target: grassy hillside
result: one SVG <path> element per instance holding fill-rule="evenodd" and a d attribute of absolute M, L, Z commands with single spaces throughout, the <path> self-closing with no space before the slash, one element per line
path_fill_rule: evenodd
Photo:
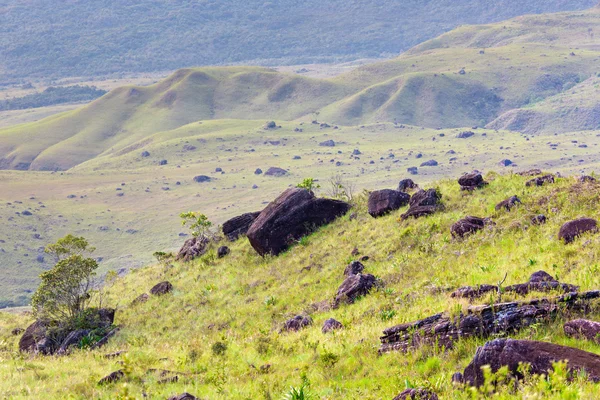
<path fill-rule="evenodd" d="M 24 357 L 16 352 L 17 338 L 9 332 L 32 321 L 28 315 L 0 313 L 0 392 L 5 398 L 63 398 L 66 392 L 73 398 L 163 398 L 186 391 L 205 399 L 278 399 L 305 380 L 316 399 L 391 399 L 408 385 L 429 387 L 445 399 L 477 399 L 475 393 L 452 387 L 451 374 L 466 367 L 481 339 L 461 340 L 452 350 L 440 351 L 426 345 L 408 353 L 376 354 L 382 329 L 440 312 L 462 309 L 467 303 L 450 298 L 449 292 L 458 286 L 500 282 L 506 274 L 506 285 L 525 281 L 532 272 L 543 269 L 567 283 L 580 285 L 582 290 L 597 289 L 600 284 L 597 264 L 600 235 L 588 235 L 567 246 L 559 242 L 556 235 L 561 224 L 576 217 L 598 217 L 597 198 L 600 188 L 596 183 L 579 184 L 575 178 L 561 178 L 553 185 L 525 188 L 525 177 L 487 173 L 488 187 L 474 192 L 462 192 L 454 179 L 423 186 L 438 188 L 443 195 L 445 210 L 424 219 L 400 221 L 401 210 L 376 220 L 367 215 L 364 199 L 356 204 L 357 219 L 346 216 L 316 232 L 279 257 L 260 258 L 243 238 L 231 245 L 231 255 L 219 260 L 215 258 L 214 248 L 204 257 L 188 264 L 156 265 L 133 271 L 108 288 L 104 302 L 118 307 L 116 322 L 122 329 L 105 348 L 93 351 L 78 351 L 68 357 Z M 353 304 L 331 309 L 326 306 L 343 280 L 342 273 L 354 248 L 368 257 L 365 270 L 381 279 L 385 285 Z M 570 384 L 558 379 L 547 385 L 534 378 L 519 387 L 518 394 L 505 386 L 495 398 L 595 398 L 598 386 L 578 380 Z M 514 337 L 547 341 L 599 352 L 598 344 L 565 337 L 561 320 L 537 324 L 518 333 Z M 467 215 L 490 216 L 496 224 L 463 240 L 451 239 L 450 224 Z M 131 300 L 165 278 L 174 284 L 174 293 L 133 306 Z M 303 312 L 313 317 L 314 325 L 295 333 L 278 332 L 285 320 Z M 157 379 L 146 371 L 152 367 L 180 373 L 177 383 L 158 384 Z M 122 367 L 129 372 L 124 382 L 102 386 L 96 384 L 100 378 Z M 493 210 L 496 203 L 512 195 L 518 195 L 524 203 L 510 212 Z M 322 323 L 331 316 L 342 322 L 345 328 L 332 334 L 321 334 Z M 548 217 L 547 225 L 531 226 L 528 218 L 541 212 Z M 600 315 L 595 305 L 586 317 L 596 320 Z M 123 350 L 123 355 L 111 360 L 102 355 Z"/>
<path fill-rule="evenodd" d="M 188 66 L 243 62 L 309 63 L 394 55 L 464 23 L 475 24 L 496 21 L 524 14 L 583 9 L 594 5 L 596 0 L 549 0 L 541 2 L 535 0 L 467 1 L 446 0 L 431 2 L 386 0 L 375 2 L 359 0 L 344 1 L 338 0 L 323 2 L 314 0 L 299 2 L 288 0 L 273 2 L 228 0 L 191 2 L 159 1 L 139 3 L 125 3 L 114 0 L 61 2 L 8 0 L 0 8 L 3 23 L 0 29 L 0 82 L 15 82 L 28 77 L 90 76 L 110 73 L 172 70 Z"/>

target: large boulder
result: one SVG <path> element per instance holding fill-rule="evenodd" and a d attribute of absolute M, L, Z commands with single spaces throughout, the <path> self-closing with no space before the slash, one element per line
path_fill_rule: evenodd
<path fill-rule="evenodd" d="M 368 212 L 373 217 L 379 217 L 405 206 L 410 201 L 410 195 L 400 191 L 388 189 L 384 189 L 371 192 L 368 201 Z"/>
<path fill-rule="evenodd" d="M 568 336 L 585 339 L 599 343 L 600 343 L 600 322 L 592 321 L 584 319 L 577 319 L 570 321 L 566 322 L 563 327 L 566 335 Z"/>
<path fill-rule="evenodd" d="M 202 235 L 197 237 L 193 237 L 185 241 L 184 244 L 179 251 L 176 257 L 177 260 L 189 261 L 204 254 L 207 250 L 210 240 Z"/>
<path fill-rule="evenodd" d="M 589 232 L 597 232 L 598 229 L 596 220 L 589 218 L 583 218 L 579 219 L 573 220 L 562 225 L 559 231 L 558 238 L 568 244 L 572 242 L 579 236 L 584 233 Z"/>
<path fill-rule="evenodd" d="M 88 329 L 79 329 L 69 333 L 65 339 L 62 342 L 57 352 L 57 353 L 61 355 L 67 353 L 70 347 L 77 345 L 81 340 L 92 331 Z"/>
<path fill-rule="evenodd" d="M 250 226 L 258 216 L 261 212 L 253 212 L 240 215 L 230 219 L 223 223 L 222 229 L 223 233 L 227 238 L 228 240 L 233 241 L 237 240 L 241 236 L 246 234 Z"/>
<path fill-rule="evenodd" d="M 350 205 L 342 201 L 315 197 L 313 193 L 305 189 L 297 188 L 290 188 L 285 191 L 265 208 L 250 226 L 247 236 L 253 248 L 261 255 L 271 254 L 277 255 L 284 251 L 292 244 L 316 228 L 328 223 L 345 214 L 350 209 Z"/>
<path fill-rule="evenodd" d="M 46 336 L 46 332 L 48 324 L 46 321 L 40 320 L 35 320 L 32 324 L 28 326 L 23 334 L 20 339 L 19 344 L 19 350 L 25 352 L 32 352 L 36 351 L 37 343 L 44 339 Z"/>
<path fill-rule="evenodd" d="M 322 333 L 328 333 L 335 330 L 342 329 L 344 325 L 340 322 L 332 318 L 330 318 L 325 321 L 323 326 L 322 329 Z"/>
<path fill-rule="evenodd" d="M 436 189 L 430 189 L 426 190 L 420 190 L 411 196 L 409 203 L 409 210 L 405 213 L 401 215 L 402 219 L 406 219 L 410 217 L 418 218 L 422 216 L 426 216 L 432 214 L 438 210 L 440 205 L 441 195 Z"/>
<path fill-rule="evenodd" d="M 151 288 L 150 292 L 152 295 L 159 296 L 172 292 L 173 288 L 173 286 L 170 282 L 166 281 L 164 281 L 155 285 L 155 286 Z"/>
<path fill-rule="evenodd" d="M 368 294 L 377 282 L 376 278 L 370 274 L 363 274 L 359 273 L 347 277 L 338 289 L 334 301 L 334 307 L 338 307 L 342 303 L 352 303 L 359 297 Z"/>
<path fill-rule="evenodd" d="M 451 233 L 453 237 L 458 237 L 462 238 L 473 233 L 478 231 L 484 228 L 486 223 L 486 219 L 472 216 L 468 216 L 453 224 L 451 228 Z"/>
<path fill-rule="evenodd" d="M 464 139 L 469 138 L 475 135 L 474 132 L 470 131 L 464 131 L 458 134 L 457 134 L 456 138 Z"/>
<path fill-rule="evenodd" d="M 288 171 L 287 171 L 284 169 L 277 167 L 270 167 L 265 174 L 265 176 L 272 176 L 279 177 L 283 176 L 288 175 Z"/>
<path fill-rule="evenodd" d="M 461 186 L 461 190 L 474 190 L 483 187 L 488 183 L 483 180 L 482 174 L 475 172 L 471 172 L 473 173 L 468 173 L 461 176 L 458 180 L 459 185 Z"/>
<path fill-rule="evenodd" d="M 472 386 L 480 386 L 485 382 L 481 367 L 489 365 L 492 372 L 497 372 L 502 366 L 507 366 L 511 375 L 517 378 L 523 378 L 518 364 L 526 363 L 530 365 L 529 374 L 546 374 L 553 369 L 553 363 L 565 360 L 567 361 L 567 367 L 570 372 L 585 370 L 587 378 L 595 382 L 600 381 L 600 356 L 595 354 L 574 348 L 543 342 L 507 339 L 497 339 L 486 343 L 484 346 L 478 348 L 473 360 L 465 369 L 463 374 L 465 382 Z"/>

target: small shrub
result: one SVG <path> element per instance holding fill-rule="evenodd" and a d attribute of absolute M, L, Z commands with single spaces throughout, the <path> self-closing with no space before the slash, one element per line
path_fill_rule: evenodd
<path fill-rule="evenodd" d="M 312 399 L 313 397 L 308 391 L 308 385 L 304 382 L 300 387 L 296 388 L 294 387 L 290 387 L 289 392 L 284 395 L 283 399 L 286 400 L 303 400 Z"/>
<path fill-rule="evenodd" d="M 316 184 L 314 180 L 314 178 L 305 178 L 302 182 L 296 185 L 296 187 L 308 190 L 308 191 L 313 192 L 314 189 L 316 189 L 320 188 L 320 185 Z"/>
<path fill-rule="evenodd" d="M 226 343 L 222 342 L 218 341 L 220 342 L 216 342 L 211 346 L 211 350 L 214 356 L 220 356 L 224 355 L 227 350 L 227 347 Z"/>
<path fill-rule="evenodd" d="M 333 367 L 339 361 L 340 357 L 336 354 L 332 352 L 325 350 L 320 356 L 320 360 L 322 364 L 326 367 Z"/>
<path fill-rule="evenodd" d="M 199 213 L 190 211 L 179 214 L 182 221 L 182 226 L 188 226 L 191 232 L 192 236 L 196 237 L 200 236 L 204 236 L 208 233 L 212 223 L 206 215 Z"/>

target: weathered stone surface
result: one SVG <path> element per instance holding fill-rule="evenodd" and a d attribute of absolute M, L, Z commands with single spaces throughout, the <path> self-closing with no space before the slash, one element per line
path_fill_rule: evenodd
<path fill-rule="evenodd" d="M 578 349 L 544 342 L 508 339 L 495 339 L 478 348 L 474 357 L 463 373 L 465 383 L 471 386 L 481 386 L 485 381 L 481 367 L 489 365 L 493 373 L 506 365 L 511 375 L 517 378 L 523 378 L 519 368 L 520 363 L 529 363 L 529 373 L 541 375 L 553 370 L 553 363 L 566 360 L 568 370 L 572 373 L 585 370 L 588 379 L 595 382 L 600 381 L 600 356 L 595 354 Z"/>
<path fill-rule="evenodd" d="M 313 321 L 309 316 L 298 315 L 285 322 L 283 329 L 285 331 L 297 331 L 306 327 L 312 325 Z"/>
<path fill-rule="evenodd" d="M 21 337 L 19 343 L 19 350 L 22 351 L 32 352 L 36 350 L 36 344 L 40 341 L 45 338 L 47 325 L 46 321 L 38 320 L 34 322 L 25 329 L 25 331 Z"/>
<path fill-rule="evenodd" d="M 332 318 L 328 318 L 325 322 L 322 328 L 322 333 L 327 333 L 335 330 L 342 329 L 343 327 L 342 323 Z"/>
<path fill-rule="evenodd" d="M 344 276 L 349 276 L 358 274 L 363 272 L 364 268 L 365 268 L 363 264 L 359 261 L 353 261 L 345 268 L 344 272 Z"/>
<path fill-rule="evenodd" d="M 399 182 L 398 188 L 397 190 L 401 192 L 404 192 L 408 189 L 414 189 L 418 187 L 418 185 L 411 179 L 404 179 Z"/>
<path fill-rule="evenodd" d="M 545 184 L 546 183 L 554 183 L 555 180 L 553 175 L 545 175 L 541 177 L 537 177 L 526 182 L 526 186 L 541 186 Z"/>
<path fill-rule="evenodd" d="M 197 175 L 199 176 L 195 176 L 193 179 L 195 182 L 200 183 L 210 182 L 212 179 L 211 177 L 204 175 Z"/>
<path fill-rule="evenodd" d="M 272 176 L 279 177 L 283 176 L 288 175 L 288 171 L 278 167 L 270 167 L 265 174 L 265 176 Z"/>
<path fill-rule="evenodd" d="M 26 330 L 20 327 L 18 327 L 13 329 L 12 328 L 11 333 L 14 336 L 16 336 L 21 334 Z"/>
<path fill-rule="evenodd" d="M 519 302 L 500 303 L 482 306 L 471 306 L 458 316 L 454 316 L 444 313 L 440 313 L 414 322 L 402 324 L 386 329 L 381 339 L 380 353 L 397 350 L 406 351 L 411 348 L 426 344 L 434 344 L 440 347 L 451 348 L 456 339 L 468 337 L 487 337 L 491 335 L 512 333 L 532 324 L 550 320 L 568 311 L 581 309 L 582 304 L 588 301 L 600 298 L 600 290 L 566 294 L 558 297 L 546 299 L 537 299 Z"/>
<path fill-rule="evenodd" d="M 404 390 L 392 400 L 438 400 L 438 396 L 433 392 L 427 389 L 421 388 L 412 388 Z"/>
<path fill-rule="evenodd" d="M 474 132 L 470 131 L 464 131 L 458 134 L 457 134 L 456 138 L 459 138 L 464 139 L 469 138 L 475 135 Z"/>
<path fill-rule="evenodd" d="M 517 174 L 523 176 L 530 176 L 541 175 L 542 173 L 543 172 L 539 169 L 530 169 L 530 170 L 518 172 Z"/>
<path fill-rule="evenodd" d="M 206 236 L 200 235 L 201 236 L 191 238 L 185 241 L 184 244 L 179 251 L 176 257 L 177 260 L 190 261 L 197 257 L 203 255 L 207 250 L 208 245 L 210 241 Z"/>
<path fill-rule="evenodd" d="M 441 194 L 435 189 L 429 189 L 427 190 L 420 190 L 411 196 L 409 203 L 410 206 L 408 211 L 400 216 L 402 219 L 406 219 L 410 217 L 418 218 L 422 216 L 430 215 L 438 211 L 440 206 Z"/>
<path fill-rule="evenodd" d="M 328 147 L 333 147 L 335 146 L 335 142 L 332 140 L 327 140 L 322 142 L 321 143 L 320 141 L 319 146 Z"/>
<path fill-rule="evenodd" d="M 591 182 L 596 182 L 596 180 L 594 177 L 587 175 L 583 175 L 578 178 L 578 181 L 582 183 Z"/>
<path fill-rule="evenodd" d="M 509 211 L 518 204 L 522 204 L 521 203 L 520 199 L 516 196 L 512 196 L 502 201 L 495 206 L 496 211 L 500 211 L 502 209 L 506 209 L 504 210 Z"/>
<path fill-rule="evenodd" d="M 565 293 L 575 292 L 579 290 L 578 286 L 559 282 L 545 271 L 537 271 L 531 275 L 529 280 L 525 283 L 510 285 L 502 288 L 502 292 L 511 292 L 524 296 L 533 291 L 543 292 L 558 291 Z M 498 285 L 493 285 L 485 284 L 474 287 L 469 286 L 461 287 L 451 294 L 451 297 L 460 298 L 466 298 L 471 299 L 478 298 L 490 292 L 498 292 Z"/>
<path fill-rule="evenodd" d="M 541 225 L 546 223 L 547 219 L 545 215 L 541 214 L 534 216 L 531 219 L 531 223 L 535 225 Z"/>
<path fill-rule="evenodd" d="M 563 327 L 566 335 L 568 336 L 585 339 L 599 343 L 600 343 L 600 322 L 592 321 L 584 319 L 577 319 L 570 321 L 566 322 Z"/>
<path fill-rule="evenodd" d="M 591 232 L 595 233 L 598 229 L 596 220 L 589 218 L 583 218 L 579 219 L 573 220 L 562 225 L 559 231 L 558 238 L 568 244 L 572 242 L 579 236 L 584 233 Z"/>
<path fill-rule="evenodd" d="M 80 329 L 71 332 L 67 336 L 63 341 L 60 346 L 57 352 L 59 354 L 67 354 L 69 347 L 76 345 L 80 342 L 82 338 L 86 336 L 90 333 L 90 329 Z"/>
<path fill-rule="evenodd" d="M 379 217 L 405 206 L 410 201 L 410 195 L 406 193 L 389 189 L 384 189 L 371 192 L 368 201 L 368 212 L 373 217 Z"/>
<path fill-rule="evenodd" d="M 218 258 L 222 258 L 229 254 L 230 252 L 230 251 L 229 247 L 225 246 L 220 246 L 217 251 L 217 256 Z"/>
<path fill-rule="evenodd" d="M 420 164 L 421 167 L 426 167 L 437 166 L 438 164 L 438 162 L 436 160 L 432 159 L 427 161 L 426 161 Z"/>
<path fill-rule="evenodd" d="M 355 274 L 347 277 L 338 289 L 334 301 L 334 307 L 338 306 L 342 303 L 352 303 L 359 297 L 368 294 L 372 288 L 376 285 L 376 278 L 370 274 Z"/>
<path fill-rule="evenodd" d="M 350 205 L 342 201 L 322 198 L 316 198 L 312 192 L 299 188 L 290 188 L 285 191 L 276 199 L 267 206 L 254 221 L 247 232 L 247 236 L 253 248 L 261 255 L 271 254 L 278 255 L 299 239 L 322 225 L 329 223 L 348 212 Z"/>
<path fill-rule="evenodd" d="M 484 228 L 486 223 L 486 219 L 472 216 L 468 216 L 453 224 L 451 228 L 451 233 L 453 237 L 458 237 L 462 238 L 466 236 L 476 232 Z"/>
<path fill-rule="evenodd" d="M 143 293 L 134 299 L 131 304 L 134 305 L 144 303 L 149 300 L 149 296 L 147 293 Z"/>
<path fill-rule="evenodd" d="M 235 241 L 241 236 L 246 234 L 250 226 L 258 216 L 261 212 L 253 212 L 240 215 L 230 219 L 223 223 L 222 230 L 224 235 L 231 241 Z"/>
<path fill-rule="evenodd" d="M 101 379 L 97 384 L 101 385 L 118 382 L 119 381 L 125 376 L 123 370 L 118 370 L 113 372 Z"/>
<path fill-rule="evenodd" d="M 465 174 L 458 179 L 458 182 L 461 187 L 461 190 L 474 190 L 483 187 L 488 183 L 483 180 L 482 175 L 477 172 L 473 172 Z"/>
<path fill-rule="evenodd" d="M 186 392 L 183 393 L 169 397 L 168 400 L 199 400 L 199 398 L 198 398 L 193 395 Z"/>
<path fill-rule="evenodd" d="M 170 282 L 166 281 L 164 281 L 155 285 L 150 291 L 151 294 L 157 296 L 164 295 L 171 292 L 173 290 L 173 286 Z"/>

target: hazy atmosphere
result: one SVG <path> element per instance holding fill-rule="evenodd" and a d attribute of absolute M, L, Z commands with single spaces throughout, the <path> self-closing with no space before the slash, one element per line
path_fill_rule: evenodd
<path fill-rule="evenodd" d="M 2 399 L 396 399 L 595 399 L 600 388 L 600 234 L 600 177 L 600 6 L 596 0 L 453 0 L 242 1 L 232 0 L 150 1 L 0 1 L 0 391 Z"/>

